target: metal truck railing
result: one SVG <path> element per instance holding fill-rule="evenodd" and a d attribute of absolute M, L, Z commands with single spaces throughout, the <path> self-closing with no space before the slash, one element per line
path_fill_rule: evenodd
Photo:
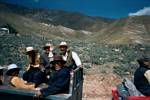
<path fill-rule="evenodd" d="M 70 75 L 71 75 L 70 84 L 70 89 L 68 94 L 62 94 L 50 95 L 46 97 L 36 98 L 34 96 L 34 92 L 35 91 L 31 90 L 20 89 L 8 86 L 0 86 L 0 99 L 3 100 L 13 100 L 11 99 L 18 100 L 82 100 L 82 95 L 83 79 L 83 70 L 82 68 L 78 68 L 76 69 L 73 71 L 72 71 Z"/>

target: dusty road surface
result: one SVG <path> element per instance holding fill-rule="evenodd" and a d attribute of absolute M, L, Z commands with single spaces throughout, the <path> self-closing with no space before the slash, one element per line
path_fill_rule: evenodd
<path fill-rule="evenodd" d="M 111 100 L 112 96 L 111 95 L 111 88 L 117 84 L 117 83 L 121 82 L 121 79 L 116 74 L 112 73 L 112 67 L 111 67 L 107 69 L 106 70 L 105 68 L 105 73 L 101 73 L 104 71 L 104 69 L 103 69 L 99 66 L 94 66 L 90 69 L 89 70 L 87 73 L 89 73 L 84 75 L 83 91 L 83 99 L 81 100 Z"/>

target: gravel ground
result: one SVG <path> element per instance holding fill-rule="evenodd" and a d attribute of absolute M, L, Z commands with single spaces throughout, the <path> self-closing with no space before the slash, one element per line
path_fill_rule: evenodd
<path fill-rule="evenodd" d="M 83 91 L 83 99 L 81 100 L 111 100 L 112 96 L 111 95 L 111 88 L 115 86 L 115 85 L 121 81 L 119 77 L 120 76 L 118 76 L 110 71 L 107 73 L 97 73 L 98 69 L 98 67 L 96 66 L 93 67 L 89 70 L 93 72 L 92 73 L 84 75 Z"/>

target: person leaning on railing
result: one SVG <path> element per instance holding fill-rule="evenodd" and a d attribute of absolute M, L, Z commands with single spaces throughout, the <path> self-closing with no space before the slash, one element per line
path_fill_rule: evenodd
<path fill-rule="evenodd" d="M 70 69 L 76 69 L 78 67 L 82 68 L 82 64 L 80 59 L 77 53 L 69 49 L 68 44 L 66 42 L 62 42 L 59 44 L 60 54 L 62 57 L 65 62 L 66 60 L 66 62 L 64 66 L 65 66 Z"/>
<path fill-rule="evenodd" d="M 47 87 L 43 88 L 42 88 L 39 90 L 35 91 L 35 97 L 40 97 L 40 96 L 44 97 L 50 95 L 61 93 L 69 93 L 70 77 L 70 72 L 68 68 L 64 67 L 64 65 L 63 65 L 65 62 L 62 58 L 61 56 L 56 56 L 55 54 L 54 59 L 54 61 L 51 61 L 51 65 L 52 64 L 54 68 L 53 75 L 49 75 L 51 76 L 46 84 L 47 84 Z"/>

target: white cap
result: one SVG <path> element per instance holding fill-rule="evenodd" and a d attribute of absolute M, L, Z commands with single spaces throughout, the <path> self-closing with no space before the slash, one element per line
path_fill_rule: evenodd
<path fill-rule="evenodd" d="M 53 45 L 49 43 L 47 43 L 46 42 L 45 47 L 51 47 Z"/>
<path fill-rule="evenodd" d="M 68 46 L 66 42 L 61 42 L 59 46 Z"/>
<path fill-rule="evenodd" d="M 34 48 L 32 47 L 27 47 L 26 49 L 26 53 L 27 52 L 34 50 Z"/>
<path fill-rule="evenodd" d="M 6 67 L 2 67 L 0 64 L 0 69 L 4 69 Z"/>
<path fill-rule="evenodd" d="M 50 47 L 50 51 L 51 51 L 55 48 L 54 47 L 51 43 L 46 43 L 44 47 L 43 46 L 44 50 L 46 47 Z"/>
<path fill-rule="evenodd" d="M 19 67 L 15 64 L 11 64 L 7 66 L 7 70 L 14 69 L 14 68 L 18 68 Z"/>

